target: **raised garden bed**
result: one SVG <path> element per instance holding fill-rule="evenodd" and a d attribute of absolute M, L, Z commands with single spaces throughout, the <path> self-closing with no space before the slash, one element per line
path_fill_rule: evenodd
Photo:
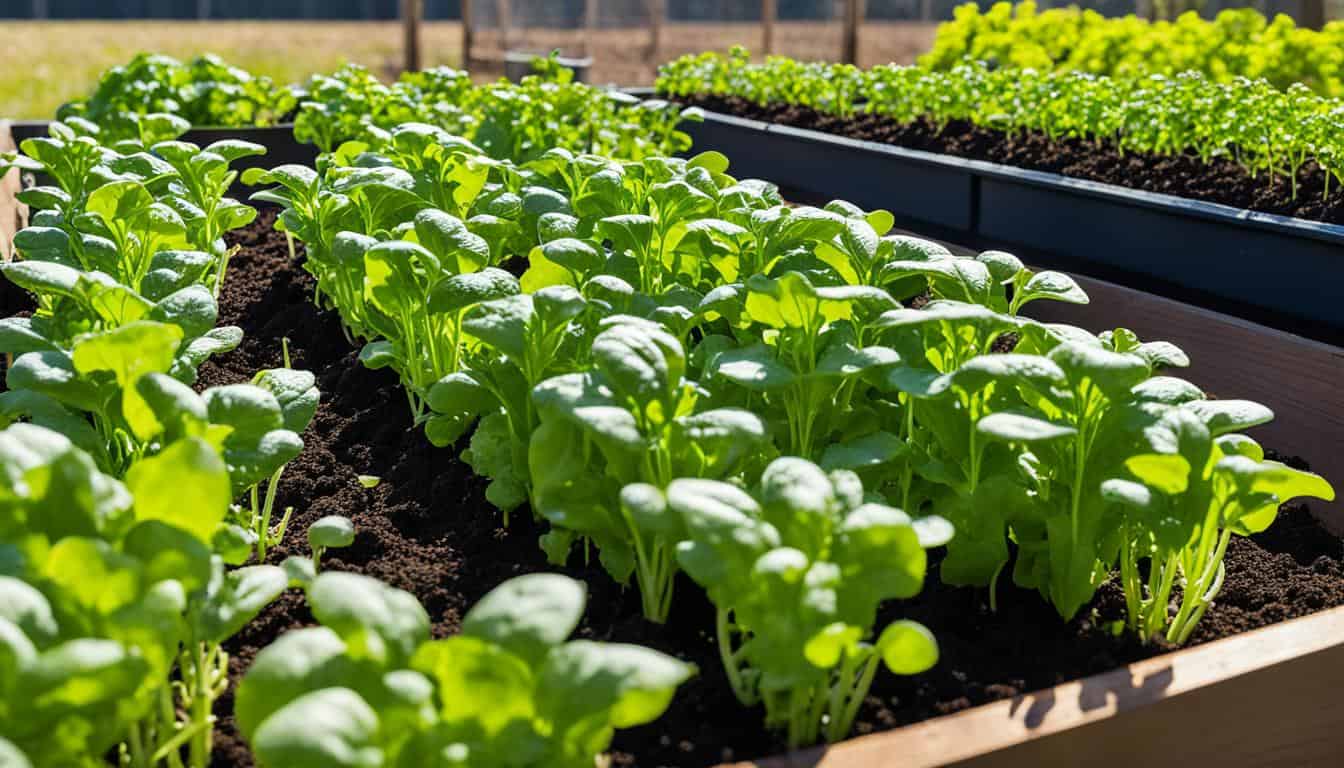
<path fill-rule="evenodd" d="M 820 203 L 836 198 L 894 211 L 899 225 L 969 245 L 1022 252 L 1038 264 L 1099 276 L 1333 343 L 1344 341 L 1344 306 L 1330 290 L 1303 290 L 1303 286 L 1334 284 L 1344 246 L 1344 226 L 1266 213 L 1067 176 L 712 112 L 703 123 L 687 126 L 698 150 L 719 150 L 733 158 L 733 170 L 741 176 L 770 178 L 799 202 Z"/>
<path fill-rule="evenodd" d="M 1199 759 L 1212 744 L 1229 745 L 1226 765 L 1261 765 L 1268 753 L 1295 766 L 1332 760 L 1335 727 L 1329 703 L 1344 678 L 1344 609 L 1337 608 L 1211 643 L 1215 639 L 1344 603 L 1344 544 L 1318 524 L 1312 512 L 1339 529 L 1333 508 L 1286 506 L 1277 525 L 1252 541 L 1236 540 L 1228 555 L 1228 587 L 1199 628 L 1192 647 L 1170 654 L 1110 635 L 1105 626 L 1124 609 L 1118 591 L 1107 589 L 1073 622 L 1065 625 L 1037 595 L 1019 589 L 1001 589 L 998 613 L 989 612 L 984 591 L 944 586 L 933 571 L 920 597 L 890 607 L 885 618 L 914 617 L 934 630 L 944 653 L 933 671 L 911 678 L 880 675 L 859 719 L 857 734 L 871 734 L 828 749 L 769 759 L 783 746 L 736 703 L 721 672 L 711 636 L 712 608 L 696 590 L 685 589 L 666 628 L 643 622 L 637 592 L 617 588 L 596 564 L 566 571 L 587 583 L 593 599 L 579 636 L 646 644 L 696 662 L 701 673 L 678 694 L 669 713 L 654 724 L 617 735 L 614 765 L 685 768 L 751 760 L 763 768 L 794 766 L 876 767 L 898 753 L 904 765 L 1047 763 L 1089 754 L 1097 765 L 1130 765 L 1139 756 L 1163 762 L 1176 755 Z M 518 513 L 506 529 L 483 496 L 484 485 L 451 449 L 433 449 L 411 425 L 395 375 L 364 369 L 341 334 L 337 317 L 311 304 L 312 280 L 289 258 L 284 238 L 269 229 L 270 213 L 233 239 L 243 245 L 225 284 L 220 321 L 240 324 L 247 333 L 242 348 L 202 367 L 202 385 L 244 381 L 258 368 L 279 363 L 282 338 L 288 338 L 295 364 L 313 370 L 325 395 L 302 456 L 289 466 L 279 504 L 303 504 L 276 558 L 307 552 L 302 532 L 311 521 L 332 513 L 352 516 L 360 533 L 353 547 L 329 556 L 327 567 L 364 572 L 417 595 L 434 619 L 436 637 L 455 632 L 464 609 L 509 576 L 548 569 L 535 541 L 542 527 Z M 1091 328 L 1152 322 L 1189 350 L 1198 364 L 1189 377 L 1206 388 L 1265 398 L 1255 381 L 1300 407 L 1314 401 L 1313 382 L 1340 372 L 1341 351 L 1268 329 L 1095 281 L 1085 281 L 1093 306 L 1057 308 L 1058 316 Z M 1258 434 L 1269 444 L 1331 463 L 1316 469 L 1336 477 L 1341 406 L 1336 397 L 1297 418 L 1290 408 L 1279 408 L 1279 432 Z M 300 593 L 290 592 L 230 643 L 235 681 L 261 648 L 287 629 L 313 623 Z M 248 750 L 233 734 L 228 695 L 216 710 L 223 722 L 213 764 L 220 768 L 252 765 Z M 1250 701 L 1261 715 L 1253 729 L 1241 716 Z M 358 474 L 382 475 L 377 489 L 362 488 Z M 1172 733 L 1199 733 L 1199 739 L 1173 747 Z M 1239 343 L 1258 350 L 1249 363 Z"/>
<path fill-rule="evenodd" d="M 1228 583 L 1185 649 L 1169 654 L 1110 631 L 1125 610 L 1121 592 L 1110 584 L 1068 624 L 1037 596 L 1024 590 L 1001 588 L 997 610 L 990 610 L 986 591 L 941 584 L 935 553 L 929 579 L 918 598 L 885 606 L 881 620 L 916 618 L 938 636 L 943 658 L 931 672 L 908 678 L 881 675 L 861 709 L 853 741 L 782 757 L 783 740 L 759 726 L 759 712 L 742 710 L 724 679 L 711 634 L 713 608 L 698 590 L 683 589 L 666 628 L 643 621 L 637 591 L 619 589 L 595 563 L 564 570 L 585 582 L 592 597 L 579 637 L 644 644 L 696 663 L 701 673 L 678 693 L 668 714 L 651 725 L 620 733 L 612 751 L 614 766 L 798 765 L 857 768 L 888 763 L 893 753 L 909 765 L 1063 763 L 1086 753 L 1098 765 L 1132 765 L 1135 760 L 1205 759 L 1211 743 L 1228 750 L 1224 765 L 1262 765 L 1271 757 L 1296 765 L 1331 761 L 1339 713 L 1329 705 L 1344 678 L 1344 522 L 1334 506 L 1285 505 L 1274 528 L 1250 540 L 1237 539 L 1227 552 Z M 510 576 L 550 570 L 535 540 L 545 528 L 521 512 L 505 527 L 484 496 L 484 482 L 457 458 L 462 446 L 434 450 L 411 422 L 395 375 L 361 366 L 336 317 L 311 303 L 314 285 L 266 214 L 229 240 L 241 246 L 221 292 L 220 323 L 237 323 L 247 333 L 240 348 L 201 366 L 199 387 L 248 381 L 259 368 L 280 364 L 287 343 L 294 365 L 315 372 L 324 402 L 306 436 L 306 447 L 284 476 L 278 503 L 300 507 L 287 536 L 268 561 L 308 554 L 302 531 L 329 513 L 350 517 L 360 531 L 353 546 L 327 556 L 324 568 L 362 572 L 415 595 L 433 619 L 435 637 L 456 632 L 465 609 Z M 1105 282 L 1079 278 L 1095 302 L 1087 307 L 1057 306 L 1030 314 L 1099 330 L 1123 324 L 1147 338 L 1169 338 L 1186 348 L 1197 363 L 1188 378 L 1211 393 L 1255 397 L 1279 411 L 1277 424 L 1254 433 L 1291 462 L 1304 455 L 1328 478 L 1342 475 L 1340 439 L 1344 407 L 1335 391 L 1344 355 L 1338 348 Z M 231 681 L 236 682 L 263 648 L 288 629 L 314 623 L 303 595 L 291 589 L 228 643 Z M 212 765 L 234 767 L 254 764 L 234 728 L 232 691 L 216 703 L 221 722 Z M 1172 733 L 1198 733 L 1200 738 L 1172 747 Z M 1249 701 L 1257 708 L 1255 728 L 1243 716 Z M 380 475 L 381 483 L 369 489 L 360 475 Z M 22 309 L 6 295 L 3 315 Z"/>

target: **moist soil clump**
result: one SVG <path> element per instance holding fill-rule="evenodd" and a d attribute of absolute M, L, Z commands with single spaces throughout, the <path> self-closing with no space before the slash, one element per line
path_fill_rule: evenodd
<path fill-rule="evenodd" d="M 291 260 L 283 235 L 270 230 L 275 212 L 266 210 L 250 227 L 229 237 L 243 248 L 231 262 L 221 305 L 221 323 L 238 324 L 247 333 L 241 347 L 201 366 L 201 387 L 248 380 L 259 369 L 281 365 L 281 340 L 287 337 L 294 366 L 315 372 L 323 402 L 305 437 L 306 449 L 285 471 L 277 504 L 296 507 L 286 538 L 267 558 L 277 564 L 290 554 L 308 556 L 305 529 L 322 515 L 350 516 L 359 531 L 352 547 L 327 553 L 322 567 L 368 574 L 414 594 L 427 608 L 436 638 L 457 632 L 463 612 L 497 584 L 518 574 L 549 570 L 536 539 L 546 530 L 525 509 L 514 512 L 506 528 L 484 497 L 484 482 L 457 458 L 458 448 L 435 449 L 411 423 L 408 406 L 394 373 L 363 369 L 335 314 L 311 303 L 315 283 L 299 261 Z M 880 621 L 909 617 L 925 623 L 938 638 L 942 659 L 931 672 L 908 679 L 881 672 L 858 719 L 856 734 L 884 730 L 1082 677 L 1163 652 L 1161 645 L 1143 645 L 1109 631 L 1123 615 L 1123 593 L 1110 584 L 1072 621 L 1065 624 L 1037 594 L 1002 583 L 996 612 L 989 611 L 987 591 L 942 585 L 934 554 L 926 587 L 916 599 L 889 604 Z M 695 585 L 682 578 L 668 625 L 660 627 L 642 620 L 638 592 L 615 586 L 594 559 L 587 565 L 578 551 L 566 573 L 587 583 L 590 597 L 579 638 L 644 644 L 695 663 L 700 673 L 679 691 L 666 715 L 651 725 L 618 733 L 613 749 L 615 766 L 692 768 L 784 752 L 781 738 L 763 729 L 760 710 L 744 710 L 735 700 L 720 667 L 713 636 L 714 610 Z M 1344 543 L 1321 528 L 1302 505 L 1285 505 L 1275 526 L 1253 540 L 1234 538 L 1227 552 L 1227 585 L 1191 641 L 1200 643 L 1344 603 Z M 299 592 L 291 589 L 228 643 L 232 684 L 245 672 L 257 653 L 283 632 L 315 623 Z M 220 718 L 213 767 L 236 768 L 255 764 L 232 719 L 233 685 L 216 707 Z M 380 476 L 380 485 L 368 490 L 357 480 L 360 474 Z"/>
<path fill-rule="evenodd" d="M 1268 213 L 1344 225 L 1344 191 L 1338 183 L 1330 183 L 1330 194 L 1323 199 L 1327 173 L 1312 160 L 1299 169 L 1296 197 L 1289 177 L 1279 173 L 1272 180 L 1263 174 L 1255 177 L 1229 158 L 1215 158 L 1207 164 L 1195 154 L 1162 155 L 1119 151 L 1112 142 L 1083 137 L 1054 140 L 1039 131 L 1005 132 L 957 119 L 942 125 L 924 118 L 905 124 L 888 117 L 860 113 L 849 119 L 825 114 L 808 107 L 786 104 L 759 105 L 741 98 L 705 95 L 676 98 L 680 102 L 717 112 L 912 149 L 1028 169 Z"/>

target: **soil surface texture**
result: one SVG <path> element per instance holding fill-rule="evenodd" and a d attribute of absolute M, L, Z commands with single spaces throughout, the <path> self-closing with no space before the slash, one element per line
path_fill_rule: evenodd
<path fill-rule="evenodd" d="M 1327 173 L 1312 160 L 1299 171 L 1297 193 L 1294 198 L 1290 179 L 1283 175 L 1254 177 L 1230 159 L 1218 158 L 1207 164 L 1194 154 L 1162 155 L 1118 151 L 1111 142 L 1079 138 L 1053 140 L 1039 131 L 1009 133 L 957 119 L 941 126 L 924 118 L 908 124 L 878 115 L 859 114 L 852 118 L 835 117 L 804 106 L 784 104 L 759 105 L 741 98 L 708 95 L 676 98 L 680 102 L 731 115 L 957 157 L 993 162 L 1005 165 L 1252 210 L 1336 224 L 1344 224 L 1344 189 L 1332 181 L 1329 195 L 1322 199 Z"/>
<path fill-rule="evenodd" d="M 484 498 L 484 485 L 451 449 L 435 449 L 411 423 L 406 400 L 393 373 L 363 369 L 334 314 L 311 303 L 314 283 L 299 261 L 290 260 L 283 235 L 270 230 L 275 213 L 267 211 L 247 229 L 230 237 L 244 248 L 231 262 L 219 321 L 242 326 L 247 335 L 241 347 L 202 366 L 201 386 L 247 381 L 256 370 L 281 364 L 281 338 L 288 338 L 295 366 L 316 372 L 323 402 L 305 437 L 306 450 L 286 469 L 277 504 L 297 508 L 284 542 L 268 558 L 277 564 L 290 554 L 309 555 L 304 536 L 309 523 L 330 513 L 352 517 L 359 533 L 352 547 L 327 553 L 323 567 L 364 573 L 413 593 L 427 607 L 436 637 L 454 634 L 466 609 L 507 577 L 548 569 L 536 539 L 545 529 L 524 510 L 514 513 L 507 528 Z M 996 612 L 989 611 L 987 591 L 942 585 L 935 563 L 920 597 L 888 605 L 880 622 L 908 616 L 926 624 L 938 638 L 943 658 L 931 672 L 908 679 L 880 672 L 858 720 L 856 734 L 888 729 L 1093 674 L 1165 651 L 1114 636 L 1107 627 L 1123 616 L 1123 595 L 1111 584 L 1076 619 L 1065 624 L 1037 594 L 1002 583 Z M 664 628 L 643 621 L 637 591 L 616 586 L 595 562 L 585 567 L 577 556 L 568 574 L 587 582 L 590 600 L 578 637 L 645 644 L 696 663 L 700 674 L 679 691 L 667 715 L 652 725 L 619 733 L 614 744 L 614 766 L 693 768 L 783 752 L 782 739 L 762 728 L 760 710 L 742 710 L 732 695 L 716 655 L 712 608 L 693 583 L 679 582 L 673 614 Z M 1199 626 L 1193 642 L 1200 643 L 1344 603 L 1344 543 L 1318 526 L 1304 506 L 1285 505 L 1275 526 L 1253 540 L 1234 539 L 1226 555 L 1227 578 L 1223 593 Z M 299 591 L 290 590 L 228 644 L 231 676 L 236 683 L 260 650 L 285 631 L 314 623 Z M 217 704 L 220 721 L 213 767 L 238 768 L 255 764 L 232 723 L 232 690 Z M 382 477 L 379 486 L 366 490 L 357 479 L 362 473 Z"/>

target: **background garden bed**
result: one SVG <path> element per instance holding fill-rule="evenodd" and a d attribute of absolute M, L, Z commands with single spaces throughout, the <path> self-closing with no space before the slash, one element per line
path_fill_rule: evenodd
<path fill-rule="evenodd" d="M 971 246 L 1012 250 L 1040 266 L 1080 272 L 1336 344 L 1344 342 L 1344 305 L 1335 289 L 1344 271 L 1344 226 L 1291 218 L 977 160 L 900 147 L 710 112 L 703 123 L 688 126 L 696 151 L 719 150 L 734 159 L 731 170 L 736 176 L 770 178 L 798 203 L 819 203 L 842 198 L 866 208 L 884 208 L 896 214 L 898 225 Z"/>

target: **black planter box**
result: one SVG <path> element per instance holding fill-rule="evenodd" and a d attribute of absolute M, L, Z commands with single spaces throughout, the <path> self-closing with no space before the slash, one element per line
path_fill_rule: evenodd
<path fill-rule="evenodd" d="M 319 153 L 316 146 L 298 142 L 294 137 L 292 124 L 281 124 L 276 126 L 246 128 L 194 127 L 181 136 L 181 140 L 204 147 L 214 142 L 225 139 L 236 139 L 248 141 L 268 147 L 265 155 L 242 158 L 231 166 L 241 172 L 252 167 L 272 168 L 283 164 L 297 164 L 312 167 Z M 48 121 L 19 121 L 10 123 L 10 131 L 16 146 L 28 138 L 48 135 Z M 245 202 L 253 189 L 237 181 L 230 190 L 231 195 Z"/>
<path fill-rule="evenodd" d="M 907 149 L 707 112 L 705 122 L 684 127 L 694 140 L 694 151 L 720 150 L 732 160 L 730 172 L 739 177 L 757 177 L 776 182 L 790 200 L 818 205 L 839 197 L 864 207 L 890 209 L 900 227 L 974 247 L 1014 250 L 1038 265 L 1078 271 L 1338 344 L 1344 336 L 1344 227 L 1261 213 L 990 163 Z"/>

